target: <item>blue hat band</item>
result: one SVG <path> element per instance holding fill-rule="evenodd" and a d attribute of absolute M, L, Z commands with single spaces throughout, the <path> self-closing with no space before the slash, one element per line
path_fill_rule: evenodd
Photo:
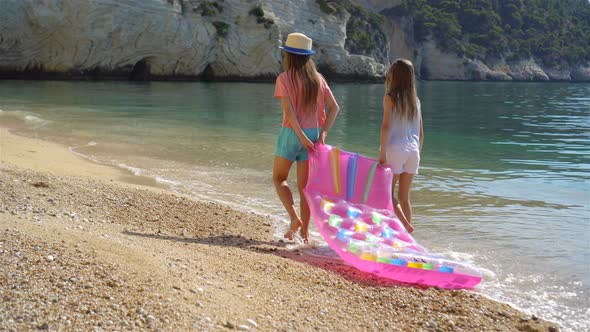
<path fill-rule="evenodd" d="M 313 50 L 309 50 L 305 49 L 295 48 L 287 46 L 282 46 L 281 48 L 287 52 L 302 55 L 310 55 L 315 54 L 315 51 Z"/>

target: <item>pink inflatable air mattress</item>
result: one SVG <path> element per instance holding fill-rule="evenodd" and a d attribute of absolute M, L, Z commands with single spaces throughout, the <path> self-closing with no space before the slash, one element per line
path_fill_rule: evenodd
<path fill-rule="evenodd" d="M 478 269 L 466 263 L 451 260 L 429 252 L 415 241 L 392 211 L 391 184 L 393 176 L 391 169 L 385 165 L 380 165 L 376 160 L 327 145 L 316 144 L 315 151 L 309 151 L 309 177 L 304 193 L 310 207 L 312 218 L 323 237 L 342 259 L 360 270 L 403 282 L 427 285 L 451 289 L 472 288 L 481 282 L 481 274 Z"/>

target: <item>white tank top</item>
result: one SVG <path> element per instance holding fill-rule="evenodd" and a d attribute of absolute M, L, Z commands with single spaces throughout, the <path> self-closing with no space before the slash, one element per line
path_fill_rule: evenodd
<path fill-rule="evenodd" d="M 420 145 L 419 139 L 420 135 L 421 108 L 420 102 L 421 101 L 417 100 L 417 113 L 413 120 L 408 120 L 406 117 L 402 118 L 396 115 L 395 110 L 393 110 L 390 119 L 390 128 L 388 142 L 388 149 L 402 149 L 408 151 L 419 151 Z"/>

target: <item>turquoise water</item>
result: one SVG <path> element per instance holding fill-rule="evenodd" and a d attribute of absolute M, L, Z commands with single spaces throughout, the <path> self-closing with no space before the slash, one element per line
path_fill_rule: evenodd
<path fill-rule="evenodd" d="M 420 175 L 416 177 L 412 194 L 417 240 L 431 250 L 471 262 L 487 270 L 486 279 L 478 291 L 560 323 L 567 330 L 590 330 L 590 84 L 420 82 L 419 93 L 423 107 L 425 141 Z M 270 181 L 274 144 L 281 117 L 277 101 L 272 98 L 273 84 L 209 83 L 169 83 L 0 81 L 0 124 L 21 134 L 59 142 L 92 159 L 156 178 L 171 185 L 173 189 L 204 199 L 220 201 L 233 206 L 270 215 L 282 228 L 286 218 Z M 382 113 L 382 85 L 332 85 L 342 112 L 328 138 L 328 143 L 376 157 Z"/>

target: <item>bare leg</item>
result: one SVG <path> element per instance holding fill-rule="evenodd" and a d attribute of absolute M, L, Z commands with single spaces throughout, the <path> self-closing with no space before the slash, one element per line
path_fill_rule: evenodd
<path fill-rule="evenodd" d="M 395 197 L 395 187 L 397 182 L 400 177 L 400 175 L 398 174 L 394 174 L 394 176 L 392 184 L 392 200 L 393 204 L 394 212 L 409 233 L 412 233 L 414 229 L 410 222 L 406 216 L 405 213 L 397 199 Z M 398 192 L 398 197 L 399 195 L 399 190 Z"/>
<path fill-rule="evenodd" d="M 293 235 L 302 224 L 296 212 L 291 190 L 290 189 L 287 182 L 289 171 L 293 163 L 286 158 L 275 156 L 273 168 L 273 181 L 276 191 L 290 218 L 290 227 L 284 237 L 289 239 L 293 239 Z"/>
<path fill-rule="evenodd" d="M 398 196 L 401 207 L 409 223 L 411 224 L 412 214 L 412 210 L 410 200 L 410 190 L 412 182 L 414 175 L 407 173 L 401 173 L 399 180 L 399 187 Z"/>
<path fill-rule="evenodd" d="M 302 224 L 300 232 L 303 239 L 305 243 L 308 243 L 308 239 L 309 235 L 308 232 L 308 228 L 310 220 L 310 212 L 308 204 L 304 196 L 303 190 L 307 184 L 308 174 L 308 161 L 297 161 L 297 183 L 298 189 L 300 196 L 300 213 Z"/>

